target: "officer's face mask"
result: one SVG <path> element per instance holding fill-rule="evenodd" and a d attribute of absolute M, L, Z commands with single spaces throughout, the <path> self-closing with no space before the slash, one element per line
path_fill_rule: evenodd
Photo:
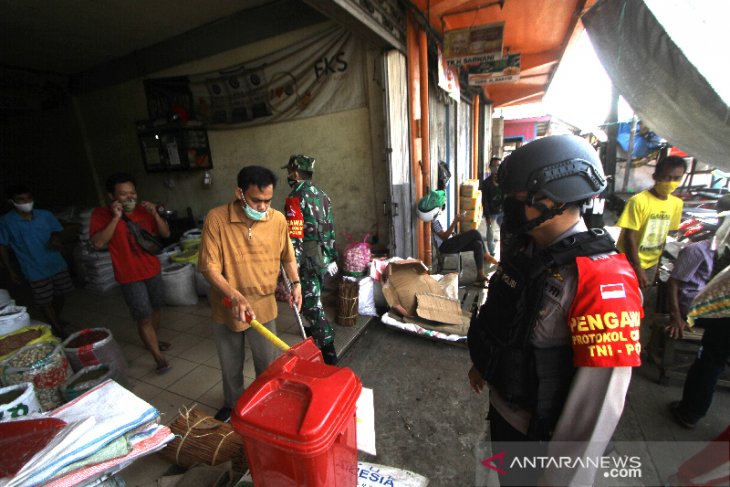
<path fill-rule="evenodd" d="M 516 198 L 509 196 L 505 196 L 503 204 L 504 217 L 502 226 L 506 232 L 517 235 L 524 234 L 537 227 L 546 221 L 563 212 L 567 208 L 563 205 L 550 208 L 540 201 L 548 200 L 544 197 L 538 199 L 534 197 L 527 201 L 522 201 Z M 528 219 L 526 212 L 527 207 L 534 208 L 541 213 L 536 218 Z"/>
<path fill-rule="evenodd" d="M 508 196 L 503 199 L 503 211 L 504 213 L 502 226 L 506 232 L 514 234 L 525 233 L 527 225 L 529 221 L 526 216 L 526 211 L 527 203 L 512 197 Z"/>

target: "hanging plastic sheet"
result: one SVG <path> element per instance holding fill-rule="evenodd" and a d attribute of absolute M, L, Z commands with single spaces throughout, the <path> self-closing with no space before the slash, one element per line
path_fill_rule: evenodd
<path fill-rule="evenodd" d="M 686 47 L 679 48 L 673 39 L 684 30 L 691 31 L 695 41 L 704 44 L 705 53 L 722 48 L 727 42 L 715 42 L 726 29 L 727 16 L 721 11 L 728 8 L 724 2 L 700 2 L 696 0 L 670 0 L 665 3 L 627 0 L 599 0 L 582 18 L 597 54 L 613 83 L 621 94 L 644 122 L 674 145 L 705 162 L 726 169 L 730 169 L 730 107 L 710 82 L 727 83 L 726 78 L 718 80 L 703 67 L 703 72 L 684 54 Z M 662 8 L 662 21 L 647 7 L 647 2 Z M 672 19 L 682 21 L 678 29 Z M 714 61 L 721 64 L 720 58 L 715 54 Z M 672 29 L 669 33 L 664 26 L 668 26 Z"/>

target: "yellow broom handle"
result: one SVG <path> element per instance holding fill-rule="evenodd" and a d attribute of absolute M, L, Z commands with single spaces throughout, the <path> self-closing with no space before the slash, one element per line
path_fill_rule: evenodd
<path fill-rule="evenodd" d="M 249 322 L 252 327 L 274 345 L 278 348 L 283 351 L 287 351 L 290 347 L 285 342 L 280 339 L 273 333 L 261 324 L 261 323 L 254 319 Z"/>

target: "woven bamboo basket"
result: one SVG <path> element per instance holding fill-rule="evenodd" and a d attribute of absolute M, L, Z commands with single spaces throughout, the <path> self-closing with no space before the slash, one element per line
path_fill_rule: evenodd
<path fill-rule="evenodd" d="M 358 317 L 358 305 L 359 283 L 348 280 L 343 280 L 340 285 L 339 292 L 337 322 L 340 326 L 350 327 L 355 325 Z"/>
<path fill-rule="evenodd" d="M 190 409 L 183 407 L 178 416 L 169 426 L 175 437 L 160 453 L 163 458 L 183 468 L 189 468 L 198 464 L 204 464 L 212 466 L 231 461 L 234 471 L 241 472 L 248 470 L 248 465 L 245 455 L 242 437 L 234 431 L 231 425 L 214 419 L 202 411 L 194 407 Z"/>

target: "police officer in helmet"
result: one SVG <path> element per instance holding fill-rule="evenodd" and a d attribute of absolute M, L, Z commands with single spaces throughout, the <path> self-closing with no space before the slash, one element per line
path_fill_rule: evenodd
<path fill-rule="evenodd" d="M 640 365 L 638 332 L 642 308 L 636 275 L 623 254 L 617 254 L 612 240 L 603 229 L 587 230 L 580 213 L 583 203 L 599 194 L 607 184 L 597 153 L 588 142 L 572 134 L 541 138 L 516 150 L 500 165 L 499 180 L 505 196 L 503 229 L 510 237 L 499 267 L 490 280 L 488 299 L 472 320 L 467 339 L 473 365 L 467 375 L 472 389 L 479 394 L 488 384 L 490 433 L 493 443 L 520 441 L 553 455 L 601 455 L 620 418 L 633 367 Z M 500 479 L 503 485 L 536 485 L 537 481 L 552 485 L 592 484 L 596 468 L 583 468 L 536 471 L 511 471 Z M 575 442 L 569 449 L 564 442 Z"/>

